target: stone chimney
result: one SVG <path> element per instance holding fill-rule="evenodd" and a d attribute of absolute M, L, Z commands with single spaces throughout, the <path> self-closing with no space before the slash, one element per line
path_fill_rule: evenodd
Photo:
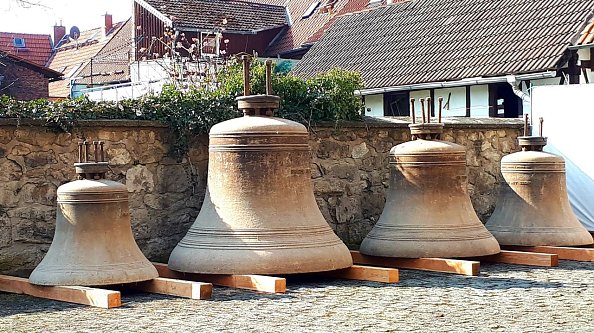
<path fill-rule="evenodd" d="M 105 20 L 103 21 L 105 22 L 104 27 L 104 34 L 106 35 L 110 32 L 113 27 L 112 15 L 107 13 L 104 16 Z"/>
<path fill-rule="evenodd" d="M 53 39 L 54 47 L 58 46 L 58 44 L 62 38 L 66 35 L 66 27 L 64 26 L 62 26 L 62 22 L 60 22 L 60 25 L 56 25 L 53 27 L 54 29 Z"/>

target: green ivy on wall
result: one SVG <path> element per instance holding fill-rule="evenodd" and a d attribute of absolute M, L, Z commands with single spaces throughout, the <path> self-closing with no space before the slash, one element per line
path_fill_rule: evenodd
<path fill-rule="evenodd" d="M 182 156 L 187 152 L 189 139 L 193 136 L 207 133 L 214 124 L 241 116 L 234 99 L 243 92 L 242 69 L 239 64 L 233 64 L 220 72 L 218 78 L 219 85 L 216 89 L 193 88 L 183 91 L 179 90 L 172 86 L 165 86 L 159 95 L 146 95 L 133 100 L 124 100 L 117 102 L 93 102 L 84 97 L 53 102 L 46 100 L 18 101 L 6 96 L 0 96 L 0 118 L 39 119 L 66 132 L 72 132 L 79 120 L 109 119 L 148 120 L 160 121 L 170 127 L 175 138 L 171 152 L 174 156 Z M 274 94 L 281 97 L 281 106 L 276 116 L 308 124 L 321 121 L 360 120 L 364 107 L 360 97 L 354 95 L 354 91 L 362 88 L 362 81 L 359 73 L 335 69 L 309 79 L 302 79 L 290 74 L 274 73 L 272 78 Z M 260 94 L 265 92 L 265 67 L 262 62 L 256 61 L 251 66 L 251 84 L 252 94 Z"/>

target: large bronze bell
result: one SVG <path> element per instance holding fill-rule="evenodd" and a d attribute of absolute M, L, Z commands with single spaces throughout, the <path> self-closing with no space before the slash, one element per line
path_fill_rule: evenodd
<path fill-rule="evenodd" d="M 52 243 L 46 255 L 30 276 L 29 281 L 34 284 L 43 285 L 70 285 L 89 286 L 108 285 L 144 281 L 159 277 L 156 269 L 145 257 L 136 244 L 131 229 L 128 206 L 128 194 L 126 186 L 117 182 L 104 179 L 105 174 L 109 169 L 108 163 L 104 161 L 103 142 L 95 142 L 95 161 L 89 161 L 89 142 L 79 142 L 79 163 L 75 163 L 76 173 L 80 176 L 78 180 L 60 186 L 57 191 L 57 215 L 55 233 Z"/>
<path fill-rule="evenodd" d="M 267 63 L 268 81 L 267 95 L 240 96 L 237 103 L 246 116 L 216 124 L 210 132 L 207 193 L 201 210 L 194 224 L 172 252 L 168 264 L 170 269 L 183 272 L 214 274 L 283 274 L 327 271 L 349 267 L 353 264 L 349 251 L 328 225 L 318 208 L 312 191 L 310 165 L 310 154 L 307 129 L 301 124 L 288 120 L 272 117 L 272 112 L 279 107 L 279 97 L 270 95 L 270 63 Z M 244 57 L 245 80 L 246 88 L 243 95 L 249 95 L 249 65 Z"/>
<path fill-rule="evenodd" d="M 522 151 L 511 154 L 502 158 L 501 165 L 501 171 L 505 181 L 501 185 L 500 195 L 495 209 L 486 225 L 501 245 L 532 246 L 548 245 L 553 246 L 572 246 L 592 244 L 593 238 L 577 219 L 570 205 L 566 188 L 565 162 L 562 157 L 542 151 L 547 141 L 542 135 L 542 118 L 539 136 L 527 136 L 527 119 L 526 119 L 524 136 L 517 138 Z"/>
<path fill-rule="evenodd" d="M 411 100 L 413 116 L 413 123 L 409 125 L 413 140 L 393 147 L 390 152 L 390 186 L 386 196 L 385 207 L 377 223 L 361 244 L 360 252 L 367 255 L 390 257 L 419 258 L 426 257 L 465 257 L 497 254 L 500 250 L 498 243 L 482 224 L 473 209 L 467 189 L 466 152 L 463 146 L 449 142 L 438 140 L 444 128 L 441 119 L 441 97 L 440 100 L 440 113 L 438 123 L 430 123 L 429 116 L 426 124 L 423 107 L 423 123 L 414 123 L 414 100 Z M 421 106 L 425 102 L 421 98 Z"/>

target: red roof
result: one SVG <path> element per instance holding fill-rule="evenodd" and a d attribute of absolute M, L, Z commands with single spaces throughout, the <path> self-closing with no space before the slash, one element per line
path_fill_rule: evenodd
<path fill-rule="evenodd" d="M 370 0 L 323 0 L 319 1 L 315 0 L 297 0 L 295 1 L 288 1 L 287 8 L 292 20 L 292 25 L 282 33 L 280 37 L 273 43 L 267 51 L 268 55 L 275 55 L 293 51 L 305 46 L 309 46 L 320 38 L 323 34 L 333 23 L 337 17 L 346 14 L 360 11 L 367 8 Z M 303 18 L 312 4 L 312 3 L 320 2 L 318 6 L 308 17 Z"/>
<path fill-rule="evenodd" d="M 0 32 L 0 50 L 41 66 L 46 66 L 47 63 L 52 52 L 51 38 L 49 34 L 32 34 L 22 33 Z M 16 46 L 20 40 L 15 43 L 15 39 L 21 39 L 25 43 L 20 47 Z"/>

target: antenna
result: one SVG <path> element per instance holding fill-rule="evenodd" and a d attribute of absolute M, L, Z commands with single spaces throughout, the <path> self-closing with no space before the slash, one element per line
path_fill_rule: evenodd
<path fill-rule="evenodd" d="M 74 40 L 77 40 L 80 36 L 80 29 L 76 26 L 72 26 L 69 33 L 69 37 Z"/>

